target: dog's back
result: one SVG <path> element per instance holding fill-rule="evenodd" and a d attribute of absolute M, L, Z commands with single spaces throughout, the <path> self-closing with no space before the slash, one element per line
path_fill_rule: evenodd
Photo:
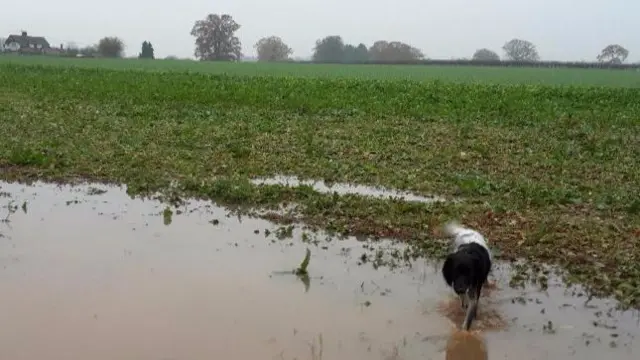
<path fill-rule="evenodd" d="M 454 238 L 454 252 L 458 250 L 462 245 L 474 243 L 480 245 L 486 250 L 489 255 L 491 261 L 491 252 L 483 235 L 476 231 L 462 226 L 456 222 L 449 222 L 444 226 L 444 230 L 447 235 Z"/>

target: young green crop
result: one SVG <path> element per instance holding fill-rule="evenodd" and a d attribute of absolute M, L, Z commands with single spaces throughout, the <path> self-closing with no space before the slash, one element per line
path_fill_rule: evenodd
<path fill-rule="evenodd" d="M 0 56 L 0 64 L 14 63 L 23 65 L 34 64 L 67 67 L 125 70 L 139 70 L 167 72 L 192 72 L 208 74 L 224 74 L 238 76 L 273 76 L 319 78 L 373 79 L 425 81 L 440 80 L 451 82 L 476 83 L 562 85 L 629 87 L 640 88 L 640 71 L 634 70 L 580 69 L 554 68 L 529 68 L 468 66 L 376 65 L 309 64 L 293 63 L 268 63 L 246 62 L 239 63 L 219 62 L 203 62 L 187 60 L 98 59 L 84 58 L 67 58 L 44 56 Z"/>
<path fill-rule="evenodd" d="M 4 136 L 0 146 L 0 167 L 4 179 L 38 178 L 61 181 L 79 178 L 126 183 L 132 195 L 167 189 L 174 179 L 179 184 L 170 195 L 207 197 L 222 203 L 267 208 L 285 201 L 300 204 L 299 214 L 307 223 L 343 233 L 388 236 L 410 241 L 419 255 L 439 256 L 445 250 L 439 242 L 433 242 L 429 229 L 451 216 L 460 216 L 464 222 L 485 232 L 504 258 L 524 257 L 536 262 L 550 262 L 565 266 L 576 280 L 591 286 L 597 293 L 613 293 L 626 304 L 640 306 L 640 276 L 638 236 L 640 232 L 640 101 L 640 89 L 456 83 L 437 81 L 396 81 L 292 77 L 211 75 L 185 72 L 153 72 L 0 64 L 0 131 Z M 336 197 L 319 193 L 307 187 L 254 186 L 249 179 L 279 174 L 388 187 L 464 200 L 459 203 L 427 204 L 349 196 Z"/>
<path fill-rule="evenodd" d="M 338 116 L 351 116 L 361 114 L 374 114 L 378 116 L 392 116 L 413 117 L 417 119 L 445 118 L 449 121 L 475 122 L 474 118 L 503 124 L 507 122 L 520 124 L 561 121 L 566 118 L 586 116 L 597 122 L 634 122 L 640 112 L 639 98 L 640 88 L 552 87 L 533 85 L 500 85 L 407 81 L 339 79 L 318 79 L 299 77 L 241 77 L 186 73 L 149 74 L 144 72 L 36 66 L 2 65 L 0 78 L 4 86 L 39 96 L 44 95 L 42 88 L 68 98 L 82 98 L 88 101 L 114 101 L 120 106 L 158 102 L 170 107 L 179 105 L 230 108 L 244 107 L 271 111 L 275 110 L 307 114 Z"/>

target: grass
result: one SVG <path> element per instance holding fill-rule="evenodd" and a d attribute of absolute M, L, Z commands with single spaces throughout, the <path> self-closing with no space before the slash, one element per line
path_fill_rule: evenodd
<path fill-rule="evenodd" d="M 535 264 L 546 262 L 564 266 L 571 281 L 587 284 L 595 295 L 613 294 L 625 305 L 640 307 L 640 101 L 640 89 L 456 83 L 433 81 L 366 80 L 293 77 L 216 75 L 181 72 L 156 72 L 10 64 L 0 64 L 0 171 L 2 179 L 71 181 L 77 179 L 126 183 L 132 196 L 162 190 L 170 199 L 191 196 L 213 199 L 221 205 L 268 210 L 289 203 L 299 204 L 295 216 L 313 226 L 344 234 L 394 237 L 413 244 L 411 255 L 442 256 L 448 243 L 438 240 L 436 226 L 453 216 L 485 233 L 504 259 L 524 258 Z M 318 193 L 309 187 L 255 186 L 249 179 L 279 174 L 408 190 L 424 195 L 435 194 L 464 201 L 428 204 Z M 295 215 L 272 212 L 263 216 L 286 223 Z"/>
<path fill-rule="evenodd" d="M 640 71 L 632 70 L 570 69 L 555 68 L 510 68 L 455 66 L 367 65 L 304 64 L 270 63 L 218 63 L 183 60 L 96 59 L 90 59 L 32 56 L 8 56 L 0 56 L 0 64 L 18 64 L 47 65 L 124 70 L 133 69 L 153 71 L 192 72 L 211 74 L 223 74 L 243 76 L 285 76 L 304 77 L 409 80 L 420 80 L 425 81 L 438 80 L 468 83 L 477 82 L 503 84 L 522 83 L 533 84 L 629 87 L 636 88 L 640 87 Z"/>

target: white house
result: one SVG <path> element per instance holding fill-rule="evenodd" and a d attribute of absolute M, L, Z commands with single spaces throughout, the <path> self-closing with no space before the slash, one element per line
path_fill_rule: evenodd
<path fill-rule="evenodd" d="M 37 53 L 44 52 L 50 49 L 50 45 L 47 40 L 43 37 L 28 36 L 27 32 L 23 31 L 21 35 L 17 35 L 13 34 L 8 36 L 5 40 L 3 45 L 5 51 L 17 52 L 33 52 Z"/>

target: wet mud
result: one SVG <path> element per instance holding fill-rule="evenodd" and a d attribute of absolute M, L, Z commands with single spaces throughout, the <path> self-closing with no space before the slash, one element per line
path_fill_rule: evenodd
<path fill-rule="evenodd" d="M 155 201 L 131 199 L 122 188 L 93 185 L 76 187 L 36 184 L 32 186 L 0 183 L 0 280 L 2 305 L 0 309 L 0 358 L 13 360 L 68 359 L 173 359 L 302 359 L 444 359 L 444 347 L 451 330 L 462 321 L 458 301 L 442 281 L 439 264 L 424 260 L 413 262 L 410 267 L 378 268 L 360 261 L 363 253 L 371 253 L 370 248 L 397 246 L 385 240 L 371 245 L 353 238 L 331 239 L 321 233 L 310 233 L 298 228 L 285 230 L 264 220 L 234 216 L 206 202 L 191 201 L 177 210 Z M 475 326 L 486 340 L 490 359 L 633 359 L 640 354 L 640 343 L 633 341 L 640 332 L 639 317 L 635 311 L 616 311 L 614 300 L 588 300 L 578 290 L 565 288 L 557 279 L 550 278 L 546 292 L 533 287 L 517 289 L 509 288 L 509 264 L 497 264 L 491 282 L 496 284 L 484 292 Z M 306 280 L 290 272 L 301 263 L 307 247 L 312 251 Z"/>

